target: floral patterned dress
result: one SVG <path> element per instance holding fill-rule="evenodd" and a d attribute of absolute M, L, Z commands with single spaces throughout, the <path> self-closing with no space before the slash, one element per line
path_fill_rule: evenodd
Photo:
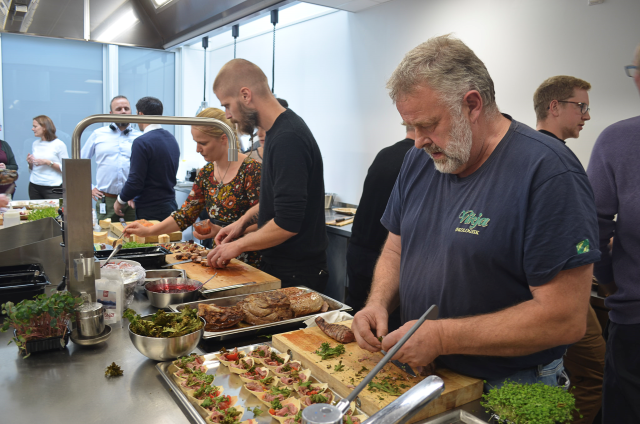
<path fill-rule="evenodd" d="M 250 158 L 246 158 L 241 165 L 236 176 L 227 184 L 220 184 L 215 177 L 214 164 L 209 162 L 198 174 L 191 191 L 187 199 L 179 210 L 171 214 L 182 231 L 195 223 L 201 211 L 205 208 L 213 219 L 227 223 L 233 223 L 243 216 L 248 209 L 259 203 L 259 197 L 261 174 L 261 164 Z M 254 266 L 258 266 L 260 262 L 260 254 L 256 252 L 245 252 L 236 258 Z"/>

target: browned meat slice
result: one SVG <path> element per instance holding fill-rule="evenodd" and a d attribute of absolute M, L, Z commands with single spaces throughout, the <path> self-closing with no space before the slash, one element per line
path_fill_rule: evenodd
<path fill-rule="evenodd" d="M 327 323 L 322 317 L 318 316 L 315 321 L 318 326 L 325 334 L 341 343 L 349 343 L 355 341 L 355 336 L 353 332 L 347 327 L 343 325 Z"/>
<path fill-rule="evenodd" d="M 293 310 L 295 317 L 312 314 L 320 311 L 323 305 L 324 301 L 320 295 L 314 292 L 308 293 L 296 296 L 290 296 L 291 309 Z"/>
<path fill-rule="evenodd" d="M 278 289 L 277 291 L 284 294 L 289 297 L 301 295 L 306 293 L 305 291 L 296 287 L 290 287 L 286 288 Z"/>
<path fill-rule="evenodd" d="M 205 331 L 217 330 L 231 327 L 240 322 L 244 317 L 244 312 L 238 306 L 228 307 L 223 307 L 214 305 L 204 304 L 198 304 L 198 315 L 204 318 L 206 322 Z"/>
<path fill-rule="evenodd" d="M 248 296 L 236 305 L 243 309 L 245 316 L 244 321 L 254 325 L 270 323 L 289 319 L 293 317 L 293 313 L 290 307 L 290 302 L 288 297 L 279 291 L 272 291 L 253 294 Z"/>

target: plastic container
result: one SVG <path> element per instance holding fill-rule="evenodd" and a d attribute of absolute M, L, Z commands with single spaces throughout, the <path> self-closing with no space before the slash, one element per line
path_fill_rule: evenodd
<path fill-rule="evenodd" d="M 104 306 L 104 324 L 115 324 L 122 321 L 122 316 L 124 305 L 124 284 L 120 270 L 114 269 L 101 269 L 101 278 L 95 281 L 96 293 L 96 301 Z"/>
<path fill-rule="evenodd" d="M 72 331 L 67 331 L 64 335 L 48 338 L 42 339 L 30 340 L 25 343 L 25 354 L 30 354 L 40 352 L 55 350 L 60 350 L 65 349 L 69 342 L 69 337 Z M 16 333 L 14 329 L 14 336 Z"/>
<path fill-rule="evenodd" d="M 26 264 L 24 265 L 16 265 L 0 267 L 0 304 L 8 302 L 17 303 L 26 299 L 31 299 L 37 295 L 44 293 L 46 286 L 50 284 L 41 264 Z"/>
<path fill-rule="evenodd" d="M 145 269 L 157 269 L 166 264 L 166 255 L 171 253 L 169 250 L 161 246 L 152 246 L 148 247 L 135 248 L 127 249 L 123 249 L 114 256 L 110 263 L 116 259 L 127 260 L 136 262 Z M 102 251 L 95 251 L 93 256 L 101 260 L 105 260 L 112 252 L 108 250 Z"/>
<path fill-rule="evenodd" d="M 20 212 L 19 210 L 15 210 L 11 209 L 13 210 L 7 210 L 4 214 L 4 219 L 3 223 L 5 229 L 6 228 L 16 225 L 20 224 Z"/>

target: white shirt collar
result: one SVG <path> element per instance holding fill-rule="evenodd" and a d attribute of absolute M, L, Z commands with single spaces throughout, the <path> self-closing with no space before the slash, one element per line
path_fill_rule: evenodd
<path fill-rule="evenodd" d="M 145 128 L 143 132 L 145 134 L 149 132 L 155 130 L 160 129 L 163 127 L 159 124 L 151 124 L 146 127 Z"/>

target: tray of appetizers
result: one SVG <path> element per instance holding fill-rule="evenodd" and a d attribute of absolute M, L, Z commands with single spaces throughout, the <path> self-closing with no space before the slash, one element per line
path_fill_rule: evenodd
<path fill-rule="evenodd" d="M 160 363 L 155 366 L 167 384 L 192 420 L 199 424 L 207 424 L 223 422 L 249 424 L 300 424 L 302 410 L 313 403 L 335 403 L 341 399 L 328 385 L 318 380 L 297 361 L 292 361 L 289 355 L 273 348 L 270 343 L 258 344 L 202 355 L 193 354 L 173 361 Z M 351 407 L 344 422 L 348 424 L 359 424 L 368 417 L 355 405 L 357 401 L 352 403 Z"/>

